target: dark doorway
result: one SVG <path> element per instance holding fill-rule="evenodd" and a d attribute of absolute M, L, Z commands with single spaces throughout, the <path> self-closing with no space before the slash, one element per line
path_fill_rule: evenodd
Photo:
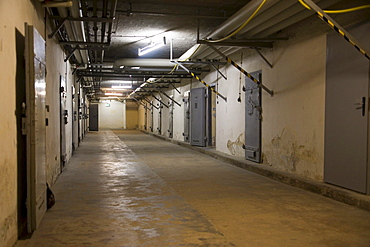
<path fill-rule="evenodd" d="M 99 129 L 98 121 L 98 113 L 99 105 L 97 104 L 90 104 L 89 109 L 89 130 L 92 131 L 98 131 Z"/>
<path fill-rule="evenodd" d="M 17 175 L 18 213 L 18 237 L 20 238 L 24 237 L 27 233 L 27 210 L 26 206 L 27 190 L 27 139 L 25 133 L 25 118 L 26 114 L 25 110 L 26 94 L 25 60 L 24 56 L 25 46 L 25 37 L 16 29 L 16 72 L 16 110 L 17 132 L 17 168 L 18 177 Z"/>

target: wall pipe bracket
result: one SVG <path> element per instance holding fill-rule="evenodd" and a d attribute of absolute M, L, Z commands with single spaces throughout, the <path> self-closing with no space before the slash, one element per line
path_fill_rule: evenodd
<path fill-rule="evenodd" d="M 169 106 L 165 104 L 162 100 L 155 96 L 154 93 L 143 88 L 140 88 L 145 92 L 147 92 L 153 96 L 151 97 L 153 97 L 167 108 L 169 108 Z"/>
<path fill-rule="evenodd" d="M 176 101 L 162 90 L 163 89 L 158 88 L 157 91 L 159 91 L 161 93 L 173 102 L 177 104 L 177 105 L 181 107 L 181 104 Z"/>
<path fill-rule="evenodd" d="M 255 78 L 249 73 L 242 68 L 232 60 L 216 48 L 213 45 L 209 44 L 207 45 L 211 48 L 222 57 L 225 59 L 237 69 L 249 78 L 259 86 L 272 96 L 274 95 L 274 91 L 269 89 L 265 86 L 259 81 Z"/>
<path fill-rule="evenodd" d="M 208 88 L 214 93 L 219 96 L 224 100 L 227 101 L 227 98 L 221 94 L 208 84 L 202 80 L 192 72 L 183 65 L 181 63 L 174 61 L 170 61 L 178 65 L 183 69 L 189 73 L 189 74 L 200 82 L 205 86 Z"/>

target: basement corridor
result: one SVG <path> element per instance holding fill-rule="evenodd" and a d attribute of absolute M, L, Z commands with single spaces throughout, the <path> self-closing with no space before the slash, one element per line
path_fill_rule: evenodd
<path fill-rule="evenodd" d="M 47 211 L 39 228 L 30 239 L 17 241 L 16 247 L 26 246 L 43 247 L 64 247 L 97 246 L 127 247 L 146 246 L 150 247 L 183 246 L 263 246 L 341 246 L 370 247 L 370 212 L 332 200 L 322 196 L 283 184 L 217 160 L 191 150 L 137 131 L 107 131 L 89 132 L 66 168 L 52 188 L 56 198 L 55 206 Z"/>

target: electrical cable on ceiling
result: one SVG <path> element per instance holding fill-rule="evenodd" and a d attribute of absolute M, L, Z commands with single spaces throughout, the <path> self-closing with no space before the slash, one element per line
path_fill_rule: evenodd
<path fill-rule="evenodd" d="M 333 19 L 331 19 L 327 13 L 343 13 L 347 12 L 354 11 L 370 7 L 370 5 L 363 5 L 365 6 L 361 6 L 349 9 L 339 10 L 320 10 L 318 6 L 316 7 L 312 7 L 314 10 L 316 15 L 323 21 L 339 34 L 357 50 L 368 59 L 370 60 L 370 57 L 367 51 L 359 46 L 358 42 L 352 37 L 344 30 L 338 26 Z M 304 7 L 310 10 L 312 10 L 310 6 L 302 0 L 298 0 Z"/>
<path fill-rule="evenodd" d="M 208 42 L 215 43 L 220 42 L 230 38 L 235 35 L 245 27 L 255 16 L 260 10 L 263 6 L 267 0 L 263 0 L 261 4 L 259 6 L 254 12 L 241 26 L 231 33 L 225 37 L 217 40 L 204 40 Z"/>
<path fill-rule="evenodd" d="M 360 6 L 346 9 L 340 10 L 323 10 L 324 13 L 333 14 L 345 13 L 350 12 L 361 10 L 366 8 L 370 8 L 370 5 L 362 5 L 364 6 Z M 305 0 L 298 0 L 304 7 L 310 10 L 312 9 L 303 1 Z"/>

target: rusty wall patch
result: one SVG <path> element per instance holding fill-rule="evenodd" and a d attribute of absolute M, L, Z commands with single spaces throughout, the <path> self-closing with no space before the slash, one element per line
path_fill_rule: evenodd
<path fill-rule="evenodd" d="M 267 141 L 264 146 L 264 154 L 263 152 L 264 163 L 270 166 L 290 172 L 294 173 L 318 180 L 322 180 L 322 172 L 321 172 L 323 164 L 320 163 L 320 158 L 318 153 L 315 148 L 315 144 L 305 145 L 299 143 L 295 134 L 291 129 L 284 128 L 281 133 L 281 134 L 275 137 L 271 141 Z"/>

